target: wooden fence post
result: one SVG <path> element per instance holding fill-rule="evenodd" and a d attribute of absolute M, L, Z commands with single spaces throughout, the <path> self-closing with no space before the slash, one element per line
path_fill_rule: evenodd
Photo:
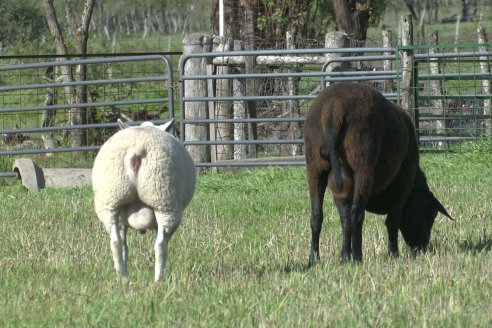
<path fill-rule="evenodd" d="M 244 100 L 236 100 L 233 102 L 234 114 L 234 119 L 246 119 L 246 108 Z M 246 140 L 246 132 L 247 128 L 246 123 L 238 122 L 240 123 L 234 123 L 234 141 L 242 141 Z M 239 78 L 233 80 L 233 97 L 237 98 L 244 97 L 245 92 L 245 88 L 244 79 L 239 77 Z M 247 158 L 247 146 L 244 144 L 234 144 L 234 159 L 243 159 Z M 239 51 L 243 50 L 243 45 L 241 41 L 235 39 L 234 44 L 234 51 Z M 240 67 L 236 67 L 234 70 L 239 76 L 242 72 Z"/>
<path fill-rule="evenodd" d="M 484 100 L 483 106 L 483 114 L 489 117 L 485 119 L 484 126 L 487 136 L 492 136 L 492 122 L 491 101 L 490 97 Z M 480 62 L 481 72 L 486 74 L 490 74 L 490 68 L 489 64 L 490 56 L 480 56 Z M 478 31 L 478 43 L 482 45 L 487 43 L 487 36 L 484 28 L 479 26 Z M 482 90 L 484 94 L 489 95 L 491 94 L 491 79 L 482 79 Z M 486 46 L 479 46 L 479 51 L 482 52 L 488 51 Z"/>
<path fill-rule="evenodd" d="M 215 80 L 211 78 L 207 80 L 207 95 L 210 97 L 214 97 L 216 93 L 215 90 L 216 85 Z M 215 101 L 208 101 L 208 118 L 214 120 L 216 119 Z M 212 142 L 216 141 L 217 137 L 216 125 L 213 123 L 209 123 L 209 138 Z M 213 163 L 217 162 L 217 145 L 211 143 L 210 148 L 210 161 Z M 211 59 L 206 67 L 207 76 L 212 77 L 215 73 L 213 62 Z M 215 36 L 212 40 L 212 50 L 215 50 Z M 216 167 L 212 167 L 212 172 L 216 173 Z"/>
<path fill-rule="evenodd" d="M 202 34 L 190 34 L 183 39 L 183 54 L 188 54 L 210 52 L 212 44 L 210 37 Z M 194 123 L 185 125 L 185 141 L 205 141 L 209 139 L 209 131 L 208 124 Z M 204 101 L 193 102 L 185 102 L 185 117 L 188 119 L 204 119 L 208 118 L 208 103 Z M 185 83 L 185 97 L 207 97 L 207 80 L 187 80 Z M 192 58 L 187 61 L 184 68 L 185 75 L 190 76 L 203 75 L 207 74 L 207 58 Z M 196 162 L 210 162 L 210 146 L 194 145 L 188 145 L 187 148 L 192 158 Z"/>
<path fill-rule="evenodd" d="M 336 49 L 343 48 L 347 48 L 349 45 L 349 40 L 345 33 L 341 32 L 328 32 L 325 37 L 325 48 L 332 48 Z M 328 72 L 341 71 L 345 70 L 348 66 L 347 62 L 335 62 L 328 65 L 327 70 Z M 340 53 L 326 53 L 325 56 L 327 62 L 335 59 L 344 55 Z M 324 87 L 330 86 L 328 81 Z"/>
<path fill-rule="evenodd" d="M 409 47 L 413 45 L 413 33 L 412 16 L 408 15 L 401 18 L 401 45 L 403 46 L 402 67 L 402 77 L 400 89 L 401 99 L 401 104 L 402 108 L 408 111 L 415 126 L 418 128 L 418 122 L 415 121 L 416 108 L 414 92 L 414 57 L 413 50 Z"/>
<path fill-rule="evenodd" d="M 54 121 L 54 117 L 57 111 L 53 109 L 47 109 L 43 111 L 41 122 L 42 120 L 42 127 L 49 127 L 53 126 Z M 53 136 L 53 132 L 45 132 L 41 134 L 44 145 L 46 149 L 50 149 L 55 148 L 55 141 Z M 51 106 L 55 105 L 54 97 L 55 91 L 53 87 L 46 88 L 46 96 L 44 106 Z M 47 83 L 51 83 L 55 82 L 54 67 L 48 67 L 45 72 L 44 77 Z M 55 153 L 46 153 L 46 156 L 53 156 Z"/>
<path fill-rule="evenodd" d="M 443 81 L 439 79 L 434 79 L 430 81 L 431 84 L 432 94 L 438 97 L 433 101 L 434 105 L 433 113 L 437 116 L 443 116 L 445 113 L 445 107 L 443 98 L 444 94 L 443 89 Z M 441 75 L 441 68 L 439 65 L 439 58 L 431 58 L 429 63 L 430 67 L 431 74 L 437 75 Z M 435 48 L 430 48 L 430 53 L 435 54 L 439 52 L 437 45 L 439 44 L 439 40 L 438 31 L 434 31 L 431 35 L 433 41 L 436 46 Z M 445 132 L 445 120 L 436 120 L 436 131 L 439 136 L 443 136 Z M 447 143 L 442 141 L 437 141 L 437 148 L 440 150 L 445 150 L 447 146 Z"/>
<path fill-rule="evenodd" d="M 392 33 L 391 31 L 384 28 L 382 33 L 383 43 L 383 47 L 388 48 L 392 47 Z M 393 88 L 393 80 L 384 80 L 384 90 L 386 93 L 390 93 L 394 91 Z M 392 70 L 393 66 L 393 61 L 391 60 L 385 60 L 383 63 L 383 69 L 384 71 L 388 71 Z M 390 53 L 384 53 L 384 55 L 390 55 Z"/>
<path fill-rule="evenodd" d="M 215 101 L 215 117 L 218 119 L 230 119 L 233 117 L 232 106 L 232 102 L 228 101 Z M 233 126 L 229 123 L 216 123 L 216 140 L 223 141 L 228 141 L 233 140 Z M 216 97 L 229 97 L 232 93 L 232 80 L 228 79 L 217 79 L 215 87 Z M 214 52 L 223 52 L 232 51 L 233 47 L 233 42 L 231 38 L 226 39 L 223 37 L 214 37 Z M 216 149 L 217 157 L 217 161 L 229 160 L 233 159 L 233 144 L 225 144 L 223 145 L 217 145 Z M 231 74 L 231 66 L 227 65 L 217 66 L 216 72 L 217 76 L 224 74 Z"/>
<path fill-rule="evenodd" d="M 300 116 L 299 100 L 288 100 L 286 103 L 287 108 L 284 111 L 284 116 L 294 118 Z M 296 139 L 300 138 L 300 124 L 297 122 L 291 122 L 286 124 L 287 130 L 287 139 Z M 289 96 L 292 96 L 298 94 L 299 81 L 299 77 L 289 77 L 287 80 L 287 91 Z M 287 145 L 289 155 L 294 156 L 300 155 L 301 151 L 301 146 L 297 144 Z M 294 39 L 292 33 L 286 31 L 286 43 L 287 49 L 295 49 Z M 291 70 L 295 72 L 299 70 L 295 68 Z"/>
<path fill-rule="evenodd" d="M 245 20 L 244 43 L 244 50 L 250 51 L 254 50 L 255 33 L 254 28 L 255 24 L 253 11 L 250 8 L 245 10 Z M 245 56 L 245 74 L 255 74 L 256 56 Z M 245 82 L 245 94 L 249 96 L 257 94 L 256 87 L 256 79 L 248 78 Z M 255 100 L 246 101 L 249 118 L 257 118 L 257 105 Z M 258 140 L 257 123 L 248 123 L 248 140 Z M 257 158 L 258 144 L 249 144 L 248 151 L 248 156 L 252 158 Z"/>

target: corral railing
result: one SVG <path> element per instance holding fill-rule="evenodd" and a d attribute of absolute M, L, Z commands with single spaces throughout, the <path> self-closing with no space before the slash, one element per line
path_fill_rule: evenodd
<path fill-rule="evenodd" d="M 371 62 L 381 66 L 384 61 L 396 62 L 395 48 L 325 48 L 319 49 L 249 51 L 236 51 L 186 54 L 181 57 L 179 67 L 181 88 L 180 93 L 181 116 L 180 120 L 181 140 L 189 147 L 198 167 L 293 165 L 303 165 L 302 150 L 302 122 L 311 102 L 327 84 L 342 81 L 367 81 L 382 88 L 387 81 L 396 82 L 399 78 L 396 70 L 382 71 L 365 65 Z M 396 100 L 398 96 L 392 87 L 389 92 L 382 91 L 388 98 Z M 360 68 L 348 68 L 348 62 L 358 62 Z M 255 63 L 249 72 L 245 71 L 249 60 Z"/>
<path fill-rule="evenodd" d="M 0 134 L 3 144 L 0 151 L 1 171 L 0 176 L 14 176 L 10 171 L 14 158 L 31 156 L 44 167 L 92 167 L 92 162 L 98 149 L 117 129 L 116 118 L 125 117 L 134 121 L 151 120 L 158 122 L 174 117 L 173 82 L 172 66 L 169 57 L 161 55 L 139 55 L 107 58 L 96 58 L 73 60 L 46 60 L 32 63 L 12 64 L 0 66 Z M 86 81 L 67 81 L 62 75 L 60 67 L 69 67 L 75 75 L 80 64 L 87 67 Z M 73 101 L 78 94 L 70 94 L 67 88 L 73 87 L 72 91 L 81 86 L 87 87 L 88 100 L 82 102 Z M 72 133 L 78 133 L 82 136 L 80 145 L 75 145 L 69 140 Z M 69 118 L 76 110 L 82 110 L 83 115 L 80 121 L 74 121 Z"/>
<path fill-rule="evenodd" d="M 97 150 L 117 129 L 116 118 L 126 116 L 136 121 L 151 120 L 159 123 L 174 116 L 175 98 L 180 104 L 180 137 L 192 154 L 198 167 L 290 165 L 304 165 L 302 127 L 305 114 L 316 95 L 330 83 L 342 81 L 359 81 L 372 84 L 388 98 L 398 103 L 404 103 L 402 88 L 402 52 L 412 51 L 415 55 L 411 65 L 413 78 L 409 94 L 414 97 L 415 122 L 422 148 L 447 150 L 464 140 L 491 139 L 491 100 L 490 83 L 491 43 L 485 44 L 359 48 L 336 48 L 248 51 L 231 51 L 224 48 L 183 54 L 179 62 L 179 88 L 173 88 L 173 69 L 168 55 L 123 56 L 62 61 L 48 61 L 45 57 L 35 58 L 41 62 L 23 64 L 11 63 L 0 66 L 0 133 L 2 145 L 0 152 L 0 176 L 13 176 L 10 170 L 15 158 L 28 156 L 44 167 L 90 167 Z M 58 68 L 64 65 L 89 67 L 86 81 L 64 83 Z M 66 87 L 87 86 L 89 98 L 86 102 L 71 103 L 66 92 Z M 73 109 L 85 109 L 85 124 L 71 124 L 69 118 Z M 72 131 L 83 131 L 85 143 L 75 147 L 69 142 Z"/>
<path fill-rule="evenodd" d="M 457 149 L 464 140 L 491 140 L 491 101 L 490 82 L 491 44 L 414 46 L 401 46 L 394 48 L 339 48 L 251 51 L 221 51 L 193 53 L 182 55 L 179 67 L 180 77 L 181 139 L 188 146 L 198 166 L 205 167 L 240 166 L 303 165 L 302 124 L 310 103 L 327 84 L 342 81 L 356 81 L 370 83 L 382 92 L 387 98 L 405 106 L 412 105 L 407 109 L 413 114 L 421 148 L 442 150 Z M 408 67 L 404 67 L 403 55 L 406 51 L 412 53 L 412 60 Z M 407 68 L 413 76 L 405 86 L 402 72 Z M 411 101 L 403 101 L 402 97 L 412 97 Z M 402 94 L 403 88 L 411 91 Z"/>
<path fill-rule="evenodd" d="M 491 86 L 492 76 L 491 69 L 492 57 L 491 44 L 483 44 L 479 46 L 475 44 L 461 45 L 445 44 L 442 45 L 414 46 L 410 48 L 415 52 L 414 71 L 416 83 L 413 88 L 417 107 L 416 127 L 422 149 L 435 149 L 444 150 L 448 149 L 458 142 L 473 140 L 487 139 L 492 142 L 491 137 L 491 123 L 492 119 L 491 108 L 492 99 Z"/>

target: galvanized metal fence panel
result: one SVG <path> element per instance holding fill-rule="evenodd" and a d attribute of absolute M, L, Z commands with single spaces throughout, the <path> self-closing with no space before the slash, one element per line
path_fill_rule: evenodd
<path fill-rule="evenodd" d="M 181 140 L 193 151 L 199 148 L 212 154 L 209 161 L 196 160 L 196 166 L 204 167 L 304 165 L 302 150 L 302 122 L 311 102 L 326 84 L 341 81 L 367 81 L 381 88 L 386 80 L 397 81 L 398 77 L 396 69 L 385 72 L 364 66 L 360 69 L 338 70 L 328 69 L 334 64 L 341 65 L 348 62 L 370 63 L 387 60 L 396 61 L 395 48 L 361 48 L 327 49 L 315 49 L 215 52 L 183 55 L 179 63 L 180 85 L 180 120 Z M 207 71 L 212 74 L 193 74 L 187 66 L 193 59 L 204 59 L 198 62 L 207 62 L 210 67 Z M 188 131 L 195 125 L 204 125 L 208 132 L 207 140 L 194 140 L 188 136 Z M 186 112 L 186 108 L 193 103 L 200 103 L 205 109 L 206 115 L 199 117 Z M 186 91 L 195 88 L 193 82 L 206 83 L 207 87 L 203 94 L 189 96 Z M 248 57 L 254 57 L 256 64 L 253 72 L 244 72 L 244 64 Z M 219 74 L 217 67 L 230 67 L 233 72 Z M 241 85 L 246 85 L 248 80 L 253 82 L 254 87 L 248 90 L 241 90 Z M 388 98 L 396 100 L 397 92 L 383 92 Z M 226 116 L 220 109 L 227 103 L 230 107 Z M 220 90 L 220 85 L 229 80 L 227 90 Z M 225 137 L 219 133 L 221 129 L 230 131 Z M 254 112 L 248 111 L 251 106 L 256 107 Z M 332 54 L 328 59 L 325 54 Z M 333 54 L 338 54 L 336 59 Z"/>
<path fill-rule="evenodd" d="M 197 167 L 292 165 L 303 165 L 302 125 L 305 113 L 318 92 L 331 82 L 354 81 L 370 83 L 381 91 L 388 99 L 400 103 L 402 51 L 410 49 L 415 52 L 413 67 L 414 85 L 409 86 L 413 91 L 416 107 L 408 110 L 415 113 L 416 129 L 422 149 L 457 150 L 466 140 L 491 140 L 490 124 L 491 120 L 490 108 L 491 92 L 484 89 L 488 80 L 490 86 L 491 72 L 479 70 L 484 63 L 490 66 L 491 58 L 490 44 L 461 45 L 460 51 L 455 51 L 457 45 L 448 46 L 439 46 L 439 51 L 429 52 L 430 46 L 419 46 L 388 48 L 362 48 L 215 52 L 191 54 L 186 54 L 181 58 L 179 66 L 180 81 L 181 135 L 182 141 L 195 152 L 198 147 L 212 155 L 204 161 L 197 157 Z M 194 74 L 186 65 L 196 58 L 210 66 L 207 70 L 208 74 Z M 189 138 L 187 132 L 195 125 L 205 126 L 207 130 L 207 140 Z M 201 81 L 208 84 L 204 94 L 188 96 L 185 92 L 194 86 L 193 81 Z M 194 103 L 201 103 L 205 109 L 206 117 L 187 112 L 186 107 Z M 254 57 L 256 65 L 254 71 L 246 72 L 244 64 L 248 57 Z M 233 84 L 245 85 L 251 79 L 255 87 L 246 91 L 234 90 Z M 447 69 L 436 73 L 431 68 L 437 61 Z M 436 93 L 432 86 L 435 81 L 442 81 L 441 93 Z M 225 116 L 220 112 L 225 103 L 229 103 L 230 108 Z M 225 92 L 218 85 L 226 80 L 230 81 Z M 390 69 L 383 69 L 382 62 L 391 62 Z M 227 128 L 230 132 L 224 136 L 216 132 Z M 444 108 L 439 111 L 438 101 L 446 101 Z M 324 57 L 328 53 L 338 53 L 339 57 Z M 254 113 L 247 111 L 251 103 L 256 108 Z M 252 133 L 251 125 L 256 125 L 257 134 Z M 340 69 L 328 69 L 336 63 Z M 452 106 L 455 100 L 460 100 L 460 105 Z M 221 67 L 228 67 L 230 71 L 217 69 Z M 245 130 L 237 135 L 237 129 Z"/>
<path fill-rule="evenodd" d="M 117 129 L 116 118 L 122 115 L 133 117 L 138 121 L 150 119 L 158 123 L 174 115 L 174 94 L 179 90 L 180 120 L 180 138 L 192 153 L 206 151 L 206 156 L 195 161 L 198 167 L 231 167 L 304 165 L 302 129 L 305 114 L 316 95 L 330 83 L 342 81 L 359 81 L 372 84 L 391 100 L 400 103 L 401 61 L 402 47 L 390 48 L 309 49 L 213 52 L 186 54 L 179 59 L 179 87 L 174 85 L 171 60 L 164 55 L 124 56 L 63 61 L 44 61 L 32 63 L 10 63 L 0 67 L 0 136 L 3 144 L 0 151 L 0 176 L 13 176 L 9 171 L 14 159 L 20 156 L 31 156 L 44 167 L 91 167 L 93 158 L 102 143 Z M 416 129 L 423 149 L 450 149 L 463 140 L 491 140 L 490 125 L 491 92 L 485 92 L 484 85 L 490 81 L 491 44 L 462 46 L 457 52 L 455 46 L 440 46 L 437 52 L 426 46 L 412 47 L 415 53 L 413 94 L 416 100 Z M 87 65 L 89 74 L 87 81 L 62 83 L 56 70 L 62 65 L 76 66 L 80 64 Z M 77 87 L 83 85 L 89 88 L 90 101 L 73 105 L 66 100 L 65 86 Z M 70 125 L 67 118 L 72 108 L 85 108 L 88 114 L 86 125 Z M 88 142 L 80 147 L 71 147 L 68 137 L 73 130 L 85 130 Z M 205 137 L 200 139 L 190 137 L 190 128 L 201 126 L 205 132 Z M 196 59 L 206 67 L 198 75 L 187 66 Z M 44 124 L 48 112 L 56 112 L 53 124 Z M 51 136 L 55 143 L 47 148 L 46 135 Z M 255 65 L 247 67 L 244 63 L 253 58 Z M 192 113 L 187 111 L 197 104 L 199 110 Z M 480 70 L 484 65 L 489 67 L 488 71 Z M 48 77 L 50 68 L 54 77 Z"/>
<path fill-rule="evenodd" d="M 30 156 L 44 167 L 92 167 L 92 162 L 98 149 L 117 129 L 116 119 L 123 116 L 137 121 L 152 120 L 158 123 L 174 116 L 174 98 L 173 71 L 170 57 L 162 55 L 137 55 L 106 58 L 96 58 L 72 60 L 48 60 L 44 57 L 31 59 L 44 61 L 27 63 L 11 63 L 0 67 L 0 133 L 2 145 L 0 152 L 0 176 L 14 176 L 10 171 L 14 158 L 22 156 Z M 77 65 L 85 65 L 87 69 L 87 80 L 65 82 L 59 68 L 67 65 L 75 72 Z M 89 98 L 87 102 L 71 103 L 65 88 L 87 86 Z M 84 109 L 84 124 L 71 124 L 68 117 L 74 109 Z M 75 147 L 69 143 L 69 135 L 74 131 L 83 131 L 84 137 L 82 145 Z"/>
<path fill-rule="evenodd" d="M 416 127 L 422 149 L 453 150 L 459 149 L 464 141 L 488 140 L 491 144 L 492 151 L 491 126 L 492 117 L 491 112 L 492 94 L 490 89 L 492 77 L 491 69 L 492 59 L 492 44 L 436 44 L 415 46 L 411 47 L 415 53 L 414 69 L 416 81 L 414 92 L 416 100 L 417 114 Z"/>

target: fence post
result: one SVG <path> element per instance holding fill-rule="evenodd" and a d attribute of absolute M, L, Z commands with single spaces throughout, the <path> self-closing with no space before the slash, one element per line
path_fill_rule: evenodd
<path fill-rule="evenodd" d="M 255 36 L 254 27 L 255 25 L 253 12 L 250 8 L 245 10 L 245 14 L 244 49 L 248 51 L 254 50 L 254 44 Z M 255 74 L 256 56 L 245 56 L 245 74 Z M 247 78 L 245 82 L 245 93 L 247 96 L 256 95 L 256 79 Z M 253 122 L 248 124 L 248 134 L 249 140 L 258 140 L 257 123 Z M 257 118 L 257 110 L 256 101 L 252 100 L 247 101 L 247 107 L 249 118 Z M 258 144 L 249 144 L 248 150 L 250 158 L 256 158 L 257 154 Z"/>
<path fill-rule="evenodd" d="M 416 115 L 416 111 L 414 89 L 414 58 L 413 49 L 410 48 L 413 44 L 413 33 L 412 16 L 408 15 L 401 18 L 401 44 L 403 48 L 402 65 L 402 77 L 400 89 L 401 99 L 401 104 L 402 108 L 408 111 L 416 128 L 418 128 L 418 120 L 415 119 Z"/>
<path fill-rule="evenodd" d="M 328 32 L 325 37 L 325 48 L 334 49 L 345 48 L 349 46 L 349 40 L 345 33 L 341 32 Z M 329 72 L 342 71 L 347 69 L 349 63 L 345 62 L 340 63 L 336 62 L 328 65 L 327 70 Z M 339 57 L 344 56 L 340 53 L 331 53 L 329 52 L 325 54 L 326 62 L 333 60 Z M 329 86 L 331 82 L 325 82 L 322 88 Z"/>
<path fill-rule="evenodd" d="M 434 101 L 434 114 L 437 116 L 442 116 L 446 113 L 444 111 L 443 88 L 443 81 L 439 79 L 433 79 L 429 82 L 431 82 L 432 94 L 437 97 Z M 441 75 L 441 69 L 439 65 L 439 58 L 431 58 L 429 63 L 430 67 L 431 74 L 437 75 Z M 430 53 L 435 54 L 439 52 L 437 45 L 439 44 L 439 40 L 438 31 L 434 31 L 431 35 L 433 41 L 436 46 L 435 48 L 430 48 Z M 436 131 L 439 136 L 444 135 L 445 131 L 445 120 L 436 120 Z M 437 148 L 440 150 L 445 150 L 448 143 L 441 141 L 437 141 Z"/>
<path fill-rule="evenodd" d="M 287 108 L 284 114 L 284 116 L 293 118 L 300 117 L 299 104 L 298 100 L 287 100 Z M 300 138 L 300 128 L 298 122 L 291 122 L 286 124 L 287 126 L 287 139 L 296 139 Z M 292 96 L 298 94 L 299 78 L 295 77 L 289 77 L 287 80 L 287 91 L 289 96 Z M 300 145 L 296 144 L 289 145 L 285 145 L 289 148 L 288 154 L 292 156 L 300 155 Z M 286 31 L 286 45 L 287 49 L 295 49 L 294 41 L 292 33 Z M 296 67 L 291 70 L 294 72 L 298 70 Z"/>
<path fill-rule="evenodd" d="M 386 29 L 387 28 L 383 28 L 382 36 L 383 40 L 383 47 L 388 48 L 392 47 L 392 33 L 391 31 Z M 389 93 L 393 92 L 393 80 L 384 80 L 384 92 Z M 383 63 L 383 70 L 385 71 L 389 71 L 393 69 L 392 65 L 393 61 L 391 60 L 385 60 Z M 390 55 L 390 53 L 386 52 L 388 53 L 384 53 L 384 55 Z"/>
<path fill-rule="evenodd" d="M 244 100 L 236 100 L 233 102 L 234 114 L 234 119 L 246 119 L 246 108 Z M 238 123 L 234 123 L 234 141 L 242 141 L 246 140 L 246 123 L 240 122 Z M 245 90 L 244 79 L 238 78 L 233 80 L 233 97 L 238 98 L 244 97 Z M 234 159 L 245 159 L 247 156 L 247 148 L 245 144 L 234 144 Z M 234 51 L 243 51 L 243 46 L 242 42 L 238 40 L 234 40 Z M 235 67 L 234 70 L 236 74 L 241 74 L 241 67 Z"/>
<path fill-rule="evenodd" d="M 211 37 L 201 34 L 190 34 L 183 39 L 183 54 L 203 53 L 211 51 Z M 185 124 L 185 141 L 204 141 L 208 140 L 209 132 L 208 125 L 199 123 Z M 208 103 L 205 101 L 192 102 L 186 102 L 185 109 L 185 119 L 208 119 Z M 185 97 L 207 97 L 207 80 L 187 80 L 185 83 L 185 89 L 184 93 Z M 203 75 L 207 74 L 207 62 L 206 58 L 191 58 L 186 63 L 184 69 L 186 75 L 189 76 Z M 188 145 L 187 148 L 192 158 L 196 162 L 210 162 L 210 155 L 209 146 L 193 145 Z"/>
<path fill-rule="evenodd" d="M 228 101 L 216 101 L 215 104 L 216 113 L 215 115 L 217 119 L 229 119 L 233 117 L 232 108 L 232 102 Z M 233 126 L 229 123 L 216 123 L 216 139 L 220 141 L 228 141 L 233 140 Z M 232 80 L 228 79 L 217 79 L 215 91 L 218 98 L 231 96 L 232 86 Z M 226 144 L 224 145 L 217 145 L 216 149 L 218 161 L 233 159 L 233 144 Z M 214 37 L 215 52 L 231 51 L 233 47 L 233 42 L 231 38 L 226 39 L 223 37 Z M 231 73 L 231 66 L 227 65 L 217 66 L 216 74 L 218 76 Z"/>
<path fill-rule="evenodd" d="M 492 123 L 491 101 L 490 97 L 484 100 L 483 108 L 483 114 L 489 118 L 486 118 L 484 123 L 487 136 L 492 136 Z M 487 36 L 484 28 L 479 26 L 478 31 L 478 43 L 483 46 L 479 46 L 479 51 L 483 52 L 487 51 L 487 47 L 485 45 L 487 42 Z M 490 73 L 490 69 L 489 65 L 490 55 L 488 56 L 480 56 L 480 62 L 481 72 L 488 74 Z M 482 80 L 482 90 L 484 94 L 489 95 L 491 94 L 491 80 L 486 78 Z"/>
<path fill-rule="evenodd" d="M 215 90 L 216 84 L 214 79 L 207 79 L 207 95 L 210 97 L 214 97 L 216 93 Z M 208 103 L 208 118 L 214 120 L 216 119 L 216 112 L 215 105 L 216 103 L 211 99 Z M 209 137 L 211 142 L 215 142 L 217 138 L 216 126 L 214 123 L 209 123 Z M 217 145 L 211 143 L 210 148 L 210 162 L 214 163 L 217 162 Z M 215 73 L 214 69 L 213 60 L 210 60 L 206 68 L 207 72 L 207 76 L 212 77 Z M 212 37 L 212 46 L 213 52 L 215 49 L 215 42 L 216 37 Z M 216 173 L 216 167 L 212 167 L 212 172 Z"/>
<path fill-rule="evenodd" d="M 51 109 L 47 109 L 43 111 L 42 118 L 42 127 L 49 127 L 53 126 L 54 117 L 56 110 Z M 41 134 L 44 145 L 46 149 L 51 149 L 55 147 L 55 143 L 52 132 L 45 132 Z M 47 90 L 44 106 L 52 106 L 55 104 L 54 97 L 55 91 L 53 87 L 48 87 Z M 54 67 L 48 67 L 45 72 L 44 78 L 46 79 L 47 83 L 53 83 L 55 80 Z M 53 156 L 55 153 L 47 153 L 46 156 Z"/>

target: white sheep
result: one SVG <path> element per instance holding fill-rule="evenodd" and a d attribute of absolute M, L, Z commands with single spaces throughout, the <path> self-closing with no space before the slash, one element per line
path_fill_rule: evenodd
<path fill-rule="evenodd" d="M 128 227 L 144 232 L 149 229 L 157 229 L 157 235 L 154 247 L 155 253 L 155 282 L 159 281 L 165 273 L 168 244 L 169 240 L 181 221 L 183 211 L 192 199 L 195 190 L 196 176 L 194 162 L 185 148 L 173 135 L 166 131 L 172 126 L 173 120 L 161 126 L 156 126 L 148 122 L 138 126 L 126 128 L 113 135 L 101 148 L 94 161 L 92 177 L 95 210 L 99 219 L 110 235 L 110 244 L 115 268 L 119 277 L 125 281 L 128 277 L 127 267 L 128 249 L 126 241 L 126 233 Z"/>

